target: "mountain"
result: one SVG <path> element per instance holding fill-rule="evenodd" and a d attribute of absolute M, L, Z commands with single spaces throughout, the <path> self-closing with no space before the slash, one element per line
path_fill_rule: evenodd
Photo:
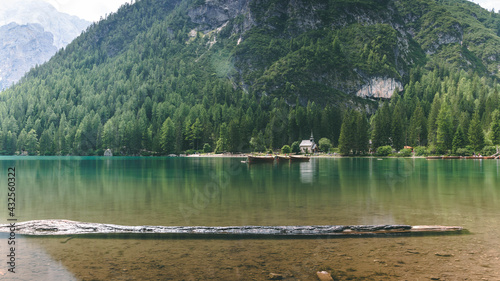
<path fill-rule="evenodd" d="M 368 139 L 372 138 L 379 147 L 388 144 L 398 149 L 402 143 L 427 145 L 446 149 L 452 144 L 441 142 L 444 136 L 451 140 L 459 124 L 468 132 L 469 121 L 476 112 L 487 142 L 494 143 L 490 128 L 500 115 L 492 105 L 497 105 L 500 58 L 500 16 L 465 0 L 266 0 L 142 0 L 121 7 L 117 12 L 94 24 L 48 62 L 30 71 L 21 82 L 0 95 L 0 118 L 5 151 L 26 150 L 43 154 L 94 154 L 108 148 L 126 154 L 161 154 L 191 150 L 242 151 L 272 149 L 309 137 L 312 129 L 316 138 L 328 138 L 336 145 L 348 141 L 359 144 L 344 151 L 366 151 Z M 412 126 L 420 130 L 417 135 L 410 135 Z M 359 139 L 355 136 L 369 134 Z M 358 132 L 345 137 L 351 131 Z"/>
<path fill-rule="evenodd" d="M 64 47 L 80 34 L 90 23 L 73 16 L 58 12 L 54 7 L 47 3 L 39 0 L 3 0 L 0 9 L 0 89 L 1 91 L 19 80 L 24 74 L 37 64 L 42 64 L 55 54 L 57 50 Z"/>
<path fill-rule="evenodd" d="M 246 84 L 250 84 L 259 91 L 271 91 L 280 96 L 310 96 L 311 89 L 326 97 L 336 90 L 345 93 L 361 96 L 390 97 L 395 89 L 403 90 L 403 83 L 408 82 L 409 70 L 413 67 L 430 62 L 442 61 L 451 66 L 498 76 L 500 44 L 498 20 L 494 15 L 467 1 L 362 1 L 241 1 L 208 1 L 187 12 L 191 20 L 198 25 L 193 29 L 209 35 L 219 28 L 230 37 L 238 38 L 237 46 L 233 47 L 235 65 L 240 74 L 236 78 Z M 261 42 L 271 46 L 259 46 Z M 309 57 L 313 60 L 303 60 Z"/>
<path fill-rule="evenodd" d="M 63 48 L 79 35 L 90 25 L 90 22 L 64 13 L 58 12 L 53 6 L 46 2 L 39 0 L 2 0 L 2 4 L 0 7 L 0 26 L 9 24 L 14 22 L 20 25 L 31 24 L 39 24 L 48 32 L 52 33 L 54 37 L 54 41 L 53 45 L 58 49 Z"/>
<path fill-rule="evenodd" d="M 57 49 L 53 44 L 53 35 L 45 31 L 41 25 L 37 24 L 33 24 L 19 25 L 15 23 L 11 23 L 0 27 L 0 89 L 5 89 L 18 80 L 31 68 L 35 65 L 44 63 L 49 60 L 52 55 L 56 53 Z"/>

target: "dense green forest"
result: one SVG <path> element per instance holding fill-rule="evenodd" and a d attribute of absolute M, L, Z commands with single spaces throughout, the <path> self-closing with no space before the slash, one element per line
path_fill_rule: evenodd
<path fill-rule="evenodd" d="M 377 0 L 330 0 L 298 1 L 296 7 L 286 0 L 250 1 L 248 7 L 221 21 L 198 11 L 222 8 L 200 1 L 143 0 L 121 6 L 119 11 L 92 25 L 79 37 L 45 64 L 35 67 L 17 84 L 0 94 L 0 152 L 10 155 L 26 151 L 31 155 L 100 155 L 107 147 L 117 155 L 164 155 L 194 151 L 240 152 L 276 150 L 308 137 L 313 132 L 316 139 L 327 138 L 345 155 L 359 155 L 385 147 L 399 151 L 405 146 L 414 146 L 419 154 L 469 154 L 475 152 L 490 153 L 493 145 L 500 144 L 499 70 L 500 60 L 500 15 L 483 9 L 471 2 L 459 0 Z M 391 99 L 369 99 L 358 97 L 355 92 L 373 77 L 391 78 L 401 82 L 402 89 L 395 89 Z"/>
<path fill-rule="evenodd" d="M 460 71 L 451 71 L 444 68 L 422 72 L 416 70 L 402 95 L 396 94 L 389 100 L 381 101 L 379 109 L 370 118 L 370 131 L 365 130 L 366 124 L 364 112 L 348 111 L 344 116 L 340 137 L 339 149 L 343 155 L 367 153 L 370 147 L 367 137 L 371 139 L 371 147 L 374 151 L 379 147 L 390 146 L 399 152 L 405 146 L 415 147 L 416 155 L 442 154 L 471 155 L 475 152 L 491 155 L 496 152 L 495 146 L 500 145 L 500 119 L 499 86 L 494 79 L 481 78 L 475 73 Z M 379 153 L 383 155 L 382 149 Z"/>

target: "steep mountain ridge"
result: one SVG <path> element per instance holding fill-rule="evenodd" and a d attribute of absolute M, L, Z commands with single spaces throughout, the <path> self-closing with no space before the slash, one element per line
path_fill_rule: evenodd
<path fill-rule="evenodd" d="M 328 91 L 334 90 L 365 97 L 390 97 L 395 89 L 403 90 L 402 84 L 408 83 L 409 67 L 425 64 L 425 55 L 457 65 L 462 68 L 486 72 L 497 76 L 500 63 L 496 55 L 499 51 L 499 39 L 494 30 L 477 25 L 484 21 L 473 12 L 467 10 L 467 6 L 482 12 L 481 17 L 488 15 L 472 3 L 456 9 L 456 3 L 467 3 L 462 1 L 456 2 L 441 1 L 437 4 L 433 1 L 304 1 L 297 0 L 279 1 L 241 1 L 207 1 L 192 9 L 188 13 L 192 21 L 198 24 L 196 30 L 205 33 L 219 29 L 229 29 L 229 35 L 238 37 L 238 45 L 248 39 L 254 44 L 254 37 L 269 35 L 263 40 L 290 40 L 308 32 L 317 31 L 328 33 L 324 30 L 334 30 L 339 38 L 347 61 L 326 65 L 322 68 L 314 70 L 310 68 L 300 69 L 299 73 L 309 73 L 313 77 L 283 77 L 282 61 L 280 57 L 287 61 L 286 68 L 290 68 L 291 64 L 300 65 L 304 62 L 290 62 L 293 57 L 290 52 L 275 50 L 271 56 L 264 58 L 265 52 L 246 49 L 235 57 L 236 65 L 242 76 L 238 78 L 246 84 L 254 84 L 260 92 L 275 88 L 284 89 L 288 82 L 301 82 L 309 86 L 318 82 L 329 86 Z M 265 71 L 260 78 L 255 79 L 255 69 L 246 72 L 246 66 L 258 64 L 263 59 Z M 372 42 L 367 47 L 357 43 L 367 41 L 365 37 L 376 39 L 373 34 L 384 37 L 385 48 L 377 48 L 378 42 Z M 368 52 L 374 51 L 376 65 L 369 70 L 366 66 L 369 54 L 361 54 L 361 50 Z M 480 41 L 490 42 L 486 53 Z M 297 89 L 295 95 L 309 95 L 303 90 Z M 361 67 L 352 67 L 357 60 L 361 60 Z M 274 69 L 280 74 L 270 73 L 269 69 Z M 251 28 L 261 29 L 257 32 L 252 33 Z M 481 34 L 479 41 L 474 34 Z M 236 54 L 241 47 L 234 47 Z M 356 42 L 352 42 L 352 36 L 356 37 Z M 340 74 L 338 68 L 346 71 Z M 349 29 L 356 29 L 354 33 Z"/>
<path fill-rule="evenodd" d="M 49 60 L 52 55 L 56 53 L 57 49 L 53 44 L 53 37 L 52 33 L 46 32 L 40 24 L 33 24 L 19 25 L 15 23 L 11 23 L 0 27 L 0 89 L 5 89 L 18 80 L 31 68 L 38 64 L 41 64 Z"/>
<path fill-rule="evenodd" d="M 0 26 L 9 24 L 14 22 L 20 25 L 29 24 L 40 24 L 48 32 L 52 33 L 54 37 L 54 46 L 58 49 L 65 47 L 84 30 L 90 25 L 90 22 L 64 13 L 58 12 L 53 6 L 46 2 L 38 0 L 2 0 L 2 4 L 0 8 Z"/>
<path fill-rule="evenodd" d="M 3 0 L 0 6 L 0 26 L 1 30 L 0 41 L 0 90 L 5 89 L 17 81 L 27 72 L 32 68 L 47 61 L 55 54 L 57 50 L 63 48 L 79 35 L 90 23 L 73 16 L 58 12 L 54 7 L 44 1 L 36 0 Z"/>

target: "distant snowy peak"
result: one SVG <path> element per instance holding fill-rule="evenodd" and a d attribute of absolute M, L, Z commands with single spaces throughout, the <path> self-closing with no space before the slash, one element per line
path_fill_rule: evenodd
<path fill-rule="evenodd" d="M 52 33 L 54 37 L 54 45 L 59 49 L 64 47 L 68 44 L 75 38 L 80 35 L 82 31 L 86 29 L 91 23 L 74 16 L 59 12 L 53 6 L 46 2 L 39 0 L 1 0 L 0 9 L 0 26 L 6 25 L 10 23 L 14 22 L 20 25 L 31 24 L 39 24 L 43 27 L 45 31 Z"/>

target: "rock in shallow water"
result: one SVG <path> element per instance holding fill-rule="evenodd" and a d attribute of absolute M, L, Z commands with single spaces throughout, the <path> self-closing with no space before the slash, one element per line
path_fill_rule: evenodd
<path fill-rule="evenodd" d="M 321 271 L 316 273 L 320 281 L 333 281 L 333 279 L 331 275 L 326 271 Z"/>
<path fill-rule="evenodd" d="M 269 275 L 269 279 L 272 280 L 281 280 L 283 279 L 283 275 L 281 274 L 274 273 L 270 273 Z"/>

